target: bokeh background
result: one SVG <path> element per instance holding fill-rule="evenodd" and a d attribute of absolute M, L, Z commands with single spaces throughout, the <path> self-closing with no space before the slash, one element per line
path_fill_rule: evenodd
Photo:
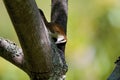
<path fill-rule="evenodd" d="M 114 62 L 115 62 L 118 57 L 120 53 L 120 0 L 69 0 L 68 5 L 69 3 L 68 19 L 68 23 L 67 34 L 68 40 L 66 48 L 66 57 L 67 63 L 69 67 L 69 72 L 68 70 L 66 80 L 106 80 L 113 70 L 115 66 Z M 3 0 L 0 0 L 0 37 L 3 37 L 11 40 L 15 42 L 19 45 L 20 45 L 15 32 L 12 24 L 5 8 L 3 2 Z M 0 80 L 29 80 L 29 78 L 24 72 L 13 65 L 7 61 L 0 57 Z M 47 15 L 48 20 L 50 20 L 50 14 L 51 4 L 50 0 L 36 0 L 37 3 L 40 8 L 42 8 L 45 13 L 46 17 Z"/>

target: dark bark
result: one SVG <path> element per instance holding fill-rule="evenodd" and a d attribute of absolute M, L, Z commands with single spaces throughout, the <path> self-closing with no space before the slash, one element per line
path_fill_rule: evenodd
<path fill-rule="evenodd" d="M 115 62 L 116 64 L 116 66 L 111 74 L 108 78 L 107 80 L 120 80 L 120 56 L 119 59 Z"/>
<path fill-rule="evenodd" d="M 65 34 L 67 31 L 67 22 L 68 8 L 68 0 L 50 0 L 52 1 L 51 4 L 52 2 L 52 6 L 51 11 L 52 9 L 51 14 L 51 21 L 59 24 L 63 27 Z"/>
<path fill-rule="evenodd" d="M 68 0 L 51 0 L 52 2 L 51 1 L 52 5 L 51 11 L 52 9 L 51 14 L 51 22 L 53 22 L 57 23 L 63 27 L 65 34 L 67 33 L 67 24 L 68 10 Z M 65 47 L 66 43 L 62 44 L 60 44 L 56 46 L 64 52 L 65 51 Z"/>
<path fill-rule="evenodd" d="M 18 48 L 13 42 L 1 38 L 0 41 L 0 56 L 1 56 L 9 61 L 20 68 L 28 74 L 31 80 L 64 80 L 64 75 L 66 74 L 67 68 L 66 61 L 65 63 L 64 50 L 58 47 L 60 47 L 60 46 L 56 46 L 49 35 L 45 25 L 40 14 L 39 13 L 38 8 L 35 2 L 35 0 L 4 0 L 4 2 L 10 17 L 15 29 L 21 45 L 22 49 Z M 56 3 L 60 2 L 57 4 L 62 6 L 55 8 L 56 9 L 58 8 L 58 11 L 62 9 L 61 7 L 65 7 L 66 9 L 63 8 L 63 12 L 62 14 L 56 11 L 55 12 L 53 7 L 52 9 L 52 17 L 56 16 L 57 19 L 52 18 L 52 21 L 59 22 L 63 22 L 58 24 L 64 25 L 63 26 L 66 32 L 67 17 L 67 1 L 63 0 L 62 1 L 56 0 L 52 0 L 52 7 L 58 6 L 57 5 Z M 65 49 L 65 44 L 61 46 Z M 58 14 L 59 15 L 54 14 L 54 12 Z M 64 18 L 66 19 L 61 19 L 61 17 Z M 64 6 L 65 4 L 66 6 Z M 64 2 L 64 5 L 63 4 Z"/>
<path fill-rule="evenodd" d="M 51 22 L 57 23 L 57 24 L 61 25 L 64 30 L 65 34 L 67 33 L 67 25 L 68 11 L 68 0 L 51 0 L 52 5 L 51 10 Z M 63 71 L 62 69 L 64 75 L 67 71 L 68 70 L 68 66 L 66 65 L 65 56 L 65 47 L 66 43 L 62 43 L 64 44 L 59 44 L 57 45 L 58 51 L 62 60 L 63 64 Z"/>

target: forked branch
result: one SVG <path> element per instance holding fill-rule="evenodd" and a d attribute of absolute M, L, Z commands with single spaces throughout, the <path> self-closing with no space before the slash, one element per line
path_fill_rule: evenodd
<path fill-rule="evenodd" d="M 8 12 L 13 24 L 18 37 L 21 45 L 22 49 L 18 48 L 17 45 L 10 41 L 2 38 L 0 40 L 0 51 L 3 53 L 0 53 L 1 56 L 9 61 L 23 70 L 29 75 L 31 80 L 64 80 L 64 76 L 67 70 L 67 66 L 65 60 L 64 54 L 65 44 L 56 46 L 54 42 L 52 41 L 50 36 L 49 35 L 43 20 L 40 14 L 37 6 L 35 2 L 35 0 L 4 0 L 4 2 Z M 52 21 L 58 23 L 64 27 L 65 32 L 66 32 L 67 16 L 67 1 L 65 0 L 52 0 Z M 64 12 L 59 12 L 62 10 Z M 55 7 L 58 6 L 60 7 Z M 58 12 L 57 10 L 58 8 Z"/>

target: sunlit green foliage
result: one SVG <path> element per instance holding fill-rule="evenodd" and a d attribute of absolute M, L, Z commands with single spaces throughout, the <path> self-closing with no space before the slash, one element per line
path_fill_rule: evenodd
<path fill-rule="evenodd" d="M 67 80 L 106 80 L 107 78 L 111 73 L 113 69 L 115 64 L 114 63 L 120 53 L 120 34 L 119 36 L 120 30 L 120 1 L 118 0 L 69 0 L 68 23 L 67 33 L 68 41 L 66 48 L 66 58 L 69 68 L 69 70 L 67 74 Z M 19 44 L 19 42 L 16 35 L 6 10 L 2 1 L 3 0 L 0 0 L 0 36 L 7 38 Z M 0 80 L 29 80 L 28 76 L 23 72 L 11 64 L 4 60 L 5 59 L 0 58 Z M 39 7 L 41 7 L 45 13 L 46 17 L 47 15 L 48 20 L 50 20 L 50 11 L 51 7 L 50 0 L 43 0 L 45 1 L 40 0 L 36 0 Z"/>

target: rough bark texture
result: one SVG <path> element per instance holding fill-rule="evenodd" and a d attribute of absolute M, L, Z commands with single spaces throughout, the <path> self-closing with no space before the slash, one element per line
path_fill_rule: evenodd
<path fill-rule="evenodd" d="M 67 25 L 68 11 L 68 0 L 51 0 L 52 5 L 51 10 L 51 22 L 53 22 L 57 23 L 63 27 L 65 33 L 66 35 L 67 29 Z M 65 51 L 65 47 L 66 43 L 62 43 L 64 44 L 58 44 L 57 47 L 63 63 L 63 73 L 64 75 L 67 71 L 68 67 L 66 64 L 65 57 L 65 53 L 64 55 Z"/>
<path fill-rule="evenodd" d="M 62 48 L 61 49 L 60 45 L 55 45 L 53 41 L 49 35 L 45 25 L 40 14 L 39 13 L 38 8 L 35 2 L 35 0 L 4 0 L 4 2 L 8 12 L 13 24 L 20 42 L 22 49 L 18 48 L 18 46 L 12 42 L 11 41 L 0 38 L 0 56 L 1 56 L 12 63 L 20 68 L 28 74 L 31 80 L 64 80 L 65 77 L 63 76 L 66 74 L 67 70 L 67 66 L 65 60 L 64 54 L 65 44 L 62 44 Z M 67 1 L 65 0 L 60 0 L 62 1 L 56 0 L 52 0 L 52 17 L 55 17 L 51 19 L 54 22 L 63 22 L 58 24 L 64 25 L 63 26 L 66 32 L 67 17 Z M 62 14 L 58 12 L 59 11 L 61 11 L 62 9 L 63 13 Z M 54 7 L 58 5 L 60 7 Z M 61 17 L 64 18 L 66 19 L 61 19 Z M 57 9 L 59 10 L 57 11 L 56 11 Z M 64 6 L 65 4 L 66 6 Z M 64 5 L 63 4 L 64 2 Z"/>
<path fill-rule="evenodd" d="M 4 57 L 4 58 L 12 63 L 18 67 L 22 69 L 26 72 L 25 67 L 25 65 L 24 62 L 25 64 L 24 55 L 21 48 L 20 48 L 13 42 L 12 42 L 9 40 L 3 39 L 5 38 L 0 38 L 0 56 Z"/>

